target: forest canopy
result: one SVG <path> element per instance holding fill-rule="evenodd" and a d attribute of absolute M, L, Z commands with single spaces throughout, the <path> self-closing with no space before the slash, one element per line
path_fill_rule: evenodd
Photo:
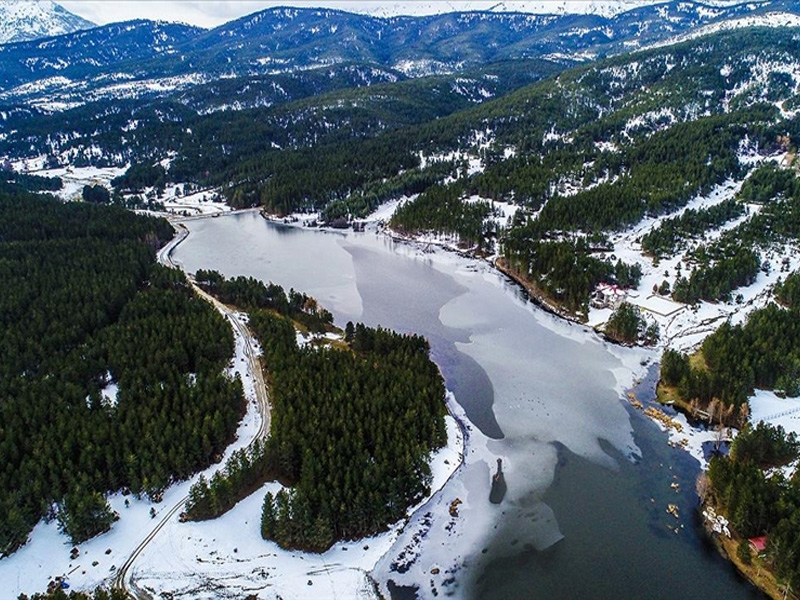
<path fill-rule="evenodd" d="M 248 450 L 236 452 L 221 472 L 192 486 L 184 517 L 199 520 L 217 517 L 268 480 L 278 480 L 287 487 L 275 495 L 267 494 L 263 507 L 261 534 L 287 548 L 324 551 L 337 539 L 355 539 L 376 533 L 404 516 L 407 508 L 427 493 L 431 475 L 428 463 L 430 453 L 446 443 L 444 383 L 436 365 L 429 359 L 429 346 L 425 338 L 347 323 L 343 346 L 297 345 L 296 317 L 307 318 L 309 313 L 292 308 L 294 292 L 287 295 L 280 286 L 240 278 L 227 281 L 216 273 L 203 271 L 196 276 L 208 288 L 249 307 L 250 325 L 262 345 L 272 407 L 270 438 Z"/>
<path fill-rule="evenodd" d="M 25 543 L 28 533 L 40 519 L 57 517 L 63 531 L 76 543 L 108 528 L 114 518 L 104 494 L 123 489 L 157 498 L 170 481 L 187 477 L 212 462 L 231 440 L 245 405 L 241 385 L 222 373 L 233 352 L 233 335 L 221 315 L 194 294 L 181 273 L 156 264 L 154 251 L 174 234 L 165 220 L 135 215 L 120 208 L 58 201 L 15 190 L 0 196 L 0 279 L 5 283 L 0 298 L 0 524 L 0 553 L 8 554 Z"/>

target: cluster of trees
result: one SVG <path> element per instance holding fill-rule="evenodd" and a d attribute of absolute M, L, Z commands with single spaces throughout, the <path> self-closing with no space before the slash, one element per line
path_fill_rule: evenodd
<path fill-rule="evenodd" d="M 583 238 L 572 241 L 544 241 L 536 239 L 536 227 L 518 227 L 511 230 L 504 239 L 504 257 L 514 271 L 535 285 L 550 298 L 574 313 L 588 314 L 589 299 L 600 282 L 616 283 L 623 287 L 636 287 L 642 275 L 639 265 L 629 265 L 619 260 L 615 263 L 592 256 L 589 242 Z"/>
<path fill-rule="evenodd" d="M 795 272 L 788 275 L 784 281 L 780 282 L 775 286 L 774 291 L 775 296 L 778 301 L 785 306 L 792 309 L 800 309 L 800 272 Z"/>
<path fill-rule="evenodd" d="M 429 454 L 446 443 L 444 385 L 436 365 L 430 361 L 428 343 L 419 336 L 404 336 L 382 329 L 371 330 L 360 324 L 355 326 L 351 344 L 352 352 L 293 347 L 294 333 L 273 322 L 279 317 L 262 313 L 252 320 L 254 329 L 262 334 L 282 328 L 281 341 L 265 350 L 273 379 L 272 397 L 276 409 L 269 443 L 281 480 L 293 485 L 293 490 L 279 492 L 272 509 L 266 500 L 261 531 L 285 547 L 325 550 L 335 539 L 354 539 L 375 533 L 404 516 L 407 508 L 427 493 L 430 481 Z"/>
<path fill-rule="evenodd" d="M 779 426 L 775 427 L 762 423 L 741 432 L 734 441 L 729 457 L 716 457 L 711 460 L 708 473 L 713 498 L 718 507 L 725 511 L 736 534 L 743 538 L 739 554 L 746 562 L 752 560 L 746 538 L 767 535 L 766 559 L 781 584 L 795 588 L 800 586 L 800 498 L 800 477 L 796 474 L 787 480 L 780 470 L 767 475 L 766 468 L 788 464 L 800 456 L 800 446 L 794 434 L 788 434 Z"/>
<path fill-rule="evenodd" d="M 798 185 L 798 179 L 793 169 L 784 169 L 773 163 L 767 163 L 755 170 L 744 183 L 738 196 L 743 202 L 759 204 L 765 204 L 777 198 L 791 197 L 795 192 Z"/>
<path fill-rule="evenodd" d="M 364 186 L 342 200 L 335 200 L 326 206 L 322 215 L 324 220 L 329 223 L 341 218 L 364 217 L 384 203 L 401 197 L 419 194 L 448 177 L 457 175 L 457 163 L 450 161 L 435 161 L 423 169 L 415 168 L 400 173 L 385 180 L 373 182 Z"/>
<path fill-rule="evenodd" d="M 710 369 L 719 375 L 719 397 L 738 403 L 755 388 L 782 390 L 792 396 L 797 396 L 800 373 L 800 314 L 795 310 L 786 310 L 772 304 L 751 314 L 746 324 L 733 326 L 728 324 L 723 325 L 702 344 L 703 355 Z"/>
<path fill-rule="evenodd" d="M 16 172 L 12 169 L 10 164 L 0 168 L 0 190 L 7 191 L 15 187 L 26 190 L 30 192 L 43 191 L 57 191 L 63 188 L 63 182 L 61 178 L 55 177 L 45 177 L 37 175 Z"/>
<path fill-rule="evenodd" d="M 288 488 L 265 499 L 261 532 L 284 547 L 323 551 L 337 539 L 354 539 L 380 531 L 403 516 L 407 508 L 427 492 L 430 478 L 429 453 L 446 443 L 444 387 L 438 368 L 429 360 L 429 346 L 423 337 L 400 335 L 384 329 L 348 324 L 346 338 L 350 349 L 298 347 L 293 322 L 271 310 L 251 308 L 250 324 L 262 344 L 270 385 L 272 412 L 271 434 L 267 442 L 236 453 L 220 474 L 192 486 L 185 513 L 190 520 L 216 517 L 269 479 L 278 479 Z"/>
<path fill-rule="evenodd" d="M 60 529 L 72 540 L 77 542 L 89 539 L 95 535 L 109 530 L 113 522 L 118 519 L 118 515 L 111 509 L 106 499 L 100 492 L 94 491 L 87 492 L 78 490 L 67 494 L 63 499 L 61 508 L 57 514 L 57 519 Z"/>
<path fill-rule="evenodd" d="M 728 249 L 730 254 L 722 256 L 712 261 L 706 256 L 700 266 L 692 271 L 688 278 L 682 276 L 677 278 L 672 291 L 672 297 L 677 301 L 695 305 L 699 300 L 716 301 L 729 301 L 731 297 L 731 292 L 739 287 L 748 286 L 755 282 L 761 263 L 759 254 L 753 249 L 738 245 Z"/>
<path fill-rule="evenodd" d="M 282 287 L 272 283 L 266 284 L 254 278 L 241 276 L 227 280 L 218 271 L 201 269 L 196 272 L 195 280 L 200 287 L 224 303 L 233 305 L 246 310 L 259 309 L 269 309 L 300 323 L 313 332 L 322 332 L 332 327 L 333 317 L 329 311 L 318 304 L 314 298 L 291 288 L 288 295 Z"/>
<path fill-rule="evenodd" d="M 239 501 L 254 492 L 267 481 L 275 479 L 278 474 L 267 454 L 267 446 L 263 441 L 257 440 L 248 448 L 235 451 L 227 461 L 223 469 L 216 471 L 209 481 L 202 474 L 196 483 L 191 486 L 184 511 L 181 515 L 183 519 L 199 521 L 216 518 L 231 509 Z"/>
<path fill-rule="evenodd" d="M 187 476 L 210 463 L 231 439 L 245 406 L 241 384 L 222 375 L 233 349 L 233 336 L 221 315 L 194 295 L 181 273 L 156 265 L 154 250 L 173 235 L 166 221 L 138 216 L 116 207 L 71 203 L 18 193 L 14 196 L 0 195 L 0 277 L 5 284 L 0 299 L 0 505 L 0 553 L 8 554 L 25 542 L 29 530 L 42 518 L 56 516 L 63 530 L 76 542 L 107 528 L 114 517 L 103 496 L 108 491 L 124 489 L 157 497 L 169 481 Z"/>
<path fill-rule="evenodd" d="M 641 341 L 649 346 L 658 342 L 659 332 L 658 324 L 654 323 L 648 326 L 646 321 L 638 309 L 627 302 L 622 302 L 605 325 L 605 334 L 612 339 L 627 344 L 632 344 Z"/>
<path fill-rule="evenodd" d="M 734 199 L 728 199 L 716 205 L 703 209 L 688 209 L 679 216 L 664 220 L 659 227 L 654 228 L 642 237 L 641 244 L 644 251 L 651 255 L 658 257 L 672 256 L 683 247 L 687 240 L 700 236 L 710 229 L 716 228 L 744 214 L 746 209 L 744 205 Z"/>
<path fill-rule="evenodd" d="M 752 313 L 744 325 L 723 324 L 718 330 L 704 340 L 700 351 L 706 367 L 690 365 L 688 356 L 667 349 L 663 355 L 661 371 L 662 379 L 667 385 L 676 386 L 681 397 L 687 401 L 697 400 L 699 404 L 707 406 L 716 399 L 726 407 L 732 406 L 739 409 L 753 392 L 754 388 L 779 390 L 791 396 L 800 394 L 800 317 L 796 309 L 787 310 L 774 305 L 770 305 Z"/>
<path fill-rule="evenodd" d="M 122 189 L 137 192 L 149 187 L 153 187 L 163 190 L 167 180 L 167 173 L 164 167 L 159 164 L 135 163 L 130 166 L 123 175 L 115 178 L 111 181 L 111 185 L 116 189 Z"/>
<path fill-rule="evenodd" d="M 393 177 L 398 173 L 419 166 L 419 157 L 408 153 L 397 138 L 385 139 L 349 139 L 335 144 L 268 152 L 246 160 L 236 168 L 229 181 L 236 182 L 223 188 L 226 197 L 233 207 L 264 205 L 271 213 L 286 214 L 299 210 L 323 208 L 332 201 L 344 199 L 365 185 Z"/>
<path fill-rule="evenodd" d="M 502 159 L 484 155 L 487 164 L 485 171 L 476 174 L 468 181 L 468 191 L 486 198 L 509 201 L 533 210 L 540 208 L 555 192 L 556 184 L 560 177 L 571 176 L 582 178 L 586 173 L 583 165 L 593 158 L 592 153 L 579 148 L 557 148 L 543 154 L 524 154 Z"/>
<path fill-rule="evenodd" d="M 97 184 L 93 185 L 85 185 L 82 190 L 82 199 L 86 202 L 97 204 L 105 204 L 109 203 L 111 199 L 111 195 L 108 189 L 102 185 Z"/>
<path fill-rule="evenodd" d="M 471 202 L 464 199 L 462 186 L 454 185 L 436 185 L 429 188 L 415 199 L 398 208 L 391 220 L 391 225 L 399 231 L 412 232 L 430 231 L 439 234 L 456 234 L 464 245 L 472 247 L 477 245 L 480 249 L 484 248 L 487 225 L 486 220 L 492 210 L 490 204 L 485 201 Z"/>
<path fill-rule="evenodd" d="M 800 444 L 795 433 L 787 434 L 780 425 L 774 426 L 762 421 L 755 426 L 745 430 L 732 447 L 730 455 L 731 459 L 741 461 L 751 461 L 761 469 L 768 469 L 788 464 L 800 456 Z"/>

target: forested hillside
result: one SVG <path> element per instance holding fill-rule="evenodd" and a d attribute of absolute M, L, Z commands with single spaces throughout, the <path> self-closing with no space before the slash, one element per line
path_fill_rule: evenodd
<path fill-rule="evenodd" d="M 137 216 L 122 209 L 84 204 L 65 204 L 14 189 L 0 192 L 0 277 L 4 283 L 0 301 L 0 497 L 0 554 L 14 552 L 41 518 L 57 518 L 62 530 L 76 543 L 108 528 L 115 518 L 103 495 L 121 489 L 158 498 L 169 482 L 186 477 L 212 462 L 230 441 L 245 407 L 240 381 L 232 381 L 222 373 L 233 352 L 232 332 L 219 314 L 193 294 L 182 274 L 157 265 L 153 251 L 173 235 L 165 220 Z"/>
<path fill-rule="evenodd" d="M 418 336 L 404 336 L 387 330 L 349 324 L 345 333 L 346 348 L 298 345 L 294 322 L 314 325 L 308 318 L 321 313 L 307 297 L 302 311 L 297 293 L 286 294 L 279 286 L 244 279 L 224 280 L 217 273 L 202 271 L 196 276 L 211 292 L 249 308 L 250 324 L 262 345 L 273 410 L 270 437 L 248 451 L 237 452 L 209 482 L 202 478 L 190 491 L 185 517 L 193 520 L 217 517 L 268 480 L 277 479 L 288 487 L 274 496 L 270 492 L 265 499 L 261 527 L 262 535 L 285 547 L 325 551 L 335 540 L 356 539 L 376 533 L 406 515 L 406 510 L 427 492 L 430 478 L 429 454 L 446 443 L 444 385 L 437 367 L 430 359 L 428 342 Z"/>
<path fill-rule="evenodd" d="M 705 253 L 689 246 L 707 230 L 749 214 L 741 203 L 753 203 L 745 189 L 741 198 L 694 217 L 680 213 L 689 202 L 726 182 L 746 180 L 759 165 L 745 156 L 770 157 L 796 146 L 798 38 L 791 28 L 748 28 L 619 56 L 556 74 L 553 62 L 515 61 L 482 67 L 472 73 L 378 84 L 365 88 L 333 91 L 271 107 L 198 114 L 181 102 L 109 102 L 98 120 L 97 104 L 50 116 L 16 117 L 18 131 L 0 141 L 0 149 L 12 154 L 34 149 L 75 165 L 132 163 L 128 174 L 116 182 L 120 194 L 149 185 L 160 190 L 171 182 L 217 189 L 233 207 L 261 205 L 274 214 L 317 209 L 329 223 L 365 216 L 386 200 L 407 199 L 390 224 L 408 235 L 427 232 L 459 236 L 463 246 L 501 255 L 509 267 L 573 313 L 585 319 L 591 293 L 600 281 L 627 287 L 639 284 L 635 266 L 601 250 L 609 247 L 608 236 L 648 220 L 675 213 L 675 220 L 641 237 L 642 248 L 653 257 L 684 250 L 698 270 L 670 283 L 670 292 L 680 302 L 727 299 L 737 287 L 750 284 L 761 260 L 755 250 Z M 514 222 L 495 219 L 492 201 L 516 207 Z M 160 170 L 159 180 L 126 185 L 153 167 Z M 552 78 L 520 88 L 525 82 L 547 74 Z M 488 101 L 481 90 L 487 90 L 503 96 Z M 312 71 L 303 77 L 314 79 L 323 74 Z M 231 79 L 231 90 L 245 89 Z"/>
<path fill-rule="evenodd" d="M 266 78 L 272 84 L 238 98 L 226 96 L 228 109 L 284 102 L 283 96 L 295 96 L 291 81 L 308 82 L 301 72 L 322 67 L 332 73 L 355 67 L 356 77 L 341 76 L 342 84 L 362 86 L 392 78 L 452 74 L 493 63 L 535 59 L 568 66 L 641 47 L 707 26 L 720 26 L 737 18 L 766 19 L 776 15 L 791 20 L 798 11 L 791 0 L 771 0 L 712 7 L 691 1 L 675 0 L 655 6 L 628 6 L 629 10 L 610 16 L 557 11 L 553 14 L 527 14 L 500 3 L 486 11 L 452 12 L 458 7 L 445 5 L 439 14 L 385 18 L 322 8 L 269 8 L 207 30 L 175 23 L 143 20 L 114 23 L 51 38 L 0 46 L 4 68 L 0 75 L 0 102 L 38 112 L 58 112 L 100 100 L 177 98 L 199 86 L 219 84 L 225 89 L 231 81 Z M 219 103 L 209 98 L 200 111 L 219 107 Z M 14 21 L 2 25 L 13 29 Z"/>

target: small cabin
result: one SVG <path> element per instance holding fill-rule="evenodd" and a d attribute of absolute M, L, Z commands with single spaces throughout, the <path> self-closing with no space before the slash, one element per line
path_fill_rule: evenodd
<path fill-rule="evenodd" d="M 616 285 L 607 283 L 599 283 L 596 288 L 591 300 L 591 306 L 598 309 L 607 308 L 616 309 L 627 298 L 627 292 Z"/>
<path fill-rule="evenodd" d="M 758 536 L 760 537 L 755 537 L 748 540 L 751 548 L 759 555 L 763 553 L 766 549 L 767 543 L 767 536 Z"/>

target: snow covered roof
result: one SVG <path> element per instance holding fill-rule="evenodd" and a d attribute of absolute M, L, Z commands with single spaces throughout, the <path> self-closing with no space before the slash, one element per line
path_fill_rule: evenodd
<path fill-rule="evenodd" d="M 634 305 L 644 310 L 659 316 L 668 317 L 686 308 L 685 304 L 679 303 L 662 296 L 653 294 L 642 299 L 633 297 L 630 302 Z"/>

